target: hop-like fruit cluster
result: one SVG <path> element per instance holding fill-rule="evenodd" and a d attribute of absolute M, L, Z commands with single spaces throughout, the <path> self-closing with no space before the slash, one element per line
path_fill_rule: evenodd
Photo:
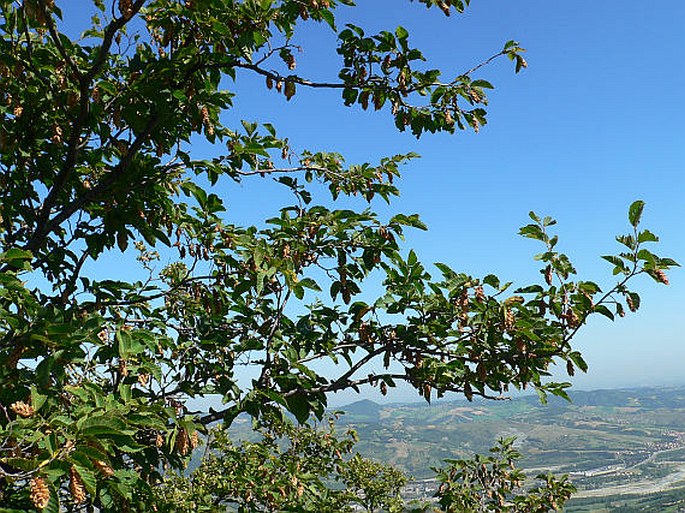
<path fill-rule="evenodd" d="M 106 462 L 101 460 L 98 460 L 94 462 L 95 467 L 106 477 L 110 477 L 114 475 L 114 471 Z"/>
<path fill-rule="evenodd" d="M 443 1 L 438 2 L 438 6 L 443 12 L 446 16 L 450 16 L 451 12 L 450 10 L 450 6 L 447 2 Z"/>
<path fill-rule="evenodd" d="M 50 491 L 45 481 L 42 477 L 34 477 L 30 482 L 30 497 L 32 502 L 37 509 L 41 510 L 47 507 L 50 499 Z"/>
<path fill-rule="evenodd" d="M 191 445 L 190 439 L 187 432 L 184 428 L 181 428 L 178 433 L 176 439 L 176 451 L 182 456 L 187 455 L 190 449 L 190 443 Z"/>
<path fill-rule="evenodd" d="M 74 466 L 71 466 L 69 474 L 70 478 L 69 487 L 70 492 L 75 503 L 78 504 L 83 503 L 86 499 L 86 492 L 85 487 L 83 481 L 81 477 L 78 473 Z"/>
<path fill-rule="evenodd" d="M 128 376 L 129 372 L 127 362 L 124 358 L 119 360 L 118 370 L 121 376 L 126 377 Z"/>
<path fill-rule="evenodd" d="M 484 290 L 482 286 L 477 286 L 475 289 L 475 299 L 479 302 L 484 302 L 485 300 L 485 294 Z"/>
<path fill-rule="evenodd" d="M 51 141 L 56 144 L 60 144 L 63 140 L 63 129 L 56 125 L 53 128 L 53 134 L 51 138 Z"/>
<path fill-rule="evenodd" d="M 669 285 L 669 281 L 667 276 L 665 272 L 664 271 L 660 269 L 656 269 L 655 271 L 654 269 L 654 275 L 658 281 L 664 284 L 665 285 Z"/>
<path fill-rule="evenodd" d="M 503 321 L 504 329 L 505 331 L 509 331 L 514 328 L 515 324 L 515 316 L 513 312 L 509 309 L 505 309 L 504 316 L 504 323 Z"/>
<path fill-rule="evenodd" d="M 565 317 L 566 319 L 569 327 L 573 329 L 577 328 L 580 324 L 580 319 L 576 313 L 570 308 L 566 311 Z"/>
<path fill-rule="evenodd" d="M 208 109 L 205 105 L 201 109 L 201 119 L 202 123 L 205 128 L 206 132 L 210 135 L 214 135 L 214 127 L 211 121 Z"/>
<path fill-rule="evenodd" d="M 22 417 L 27 418 L 33 416 L 35 412 L 32 406 L 28 404 L 23 401 L 18 401 L 10 404 L 10 409 L 18 415 Z"/>
<path fill-rule="evenodd" d="M 105 328 L 104 328 L 98 332 L 97 336 L 100 342 L 104 344 L 108 342 L 109 340 L 109 334 L 107 329 Z"/>
<path fill-rule="evenodd" d="M 284 93 L 286 100 L 290 100 L 296 93 L 296 86 L 294 82 L 290 80 L 285 82 L 285 86 Z"/>
<path fill-rule="evenodd" d="M 626 298 L 626 303 L 628 307 L 631 312 L 636 312 L 637 310 L 637 308 L 631 296 L 627 295 Z"/>

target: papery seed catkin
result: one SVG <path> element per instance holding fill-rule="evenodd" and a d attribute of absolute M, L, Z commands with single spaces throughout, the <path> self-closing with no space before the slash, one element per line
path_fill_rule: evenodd
<path fill-rule="evenodd" d="M 26 418 L 33 416 L 35 412 L 32 406 L 28 404 L 23 401 L 18 401 L 10 404 L 10 409 L 20 416 Z"/>
<path fill-rule="evenodd" d="M 72 466 L 69 473 L 70 477 L 69 488 L 70 492 L 75 503 L 79 504 L 85 501 L 86 497 L 86 492 L 84 484 L 82 479 L 78 473 L 74 466 Z"/>
<path fill-rule="evenodd" d="M 32 502 L 37 509 L 44 509 L 48 505 L 50 498 L 50 490 L 42 477 L 34 477 L 30 482 L 30 497 Z"/>
<path fill-rule="evenodd" d="M 114 475 L 114 470 L 105 462 L 101 460 L 98 460 L 94 462 L 95 467 L 106 477 L 110 477 Z"/>

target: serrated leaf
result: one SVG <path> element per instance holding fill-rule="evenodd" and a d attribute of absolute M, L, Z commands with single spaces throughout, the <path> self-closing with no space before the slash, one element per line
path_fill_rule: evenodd
<path fill-rule="evenodd" d="M 604 305 L 596 305 L 593 309 L 593 311 L 605 316 L 606 317 L 613 321 L 614 319 L 614 314 Z"/>
<path fill-rule="evenodd" d="M 658 242 L 659 240 L 658 236 L 657 236 L 648 230 L 644 230 L 640 232 L 639 231 L 638 238 L 639 239 L 637 239 L 639 243 L 650 242 Z"/>
<path fill-rule="evenodd" d="M 79 426 L 81 433 L 85 436 L 113 435 L 126 436 L 131 436 L 135 434 L 135 430 L 131 429 L 124 421 L 118 418 L 104 415 L 93 417 L 87 417 L 81 422 Z"/>
<path fill-rule="evenodd" d="M 91 470 L 81 465 L 75 464 L 74 467 L 81 478 L 84 484 L 87 491 L 90 495 L 95 495 L 97 487 L 97 477 L 95 473 Z"/>
<path fill-rule="evenodd" d="M 398 26 L 395 31 L 395 33 L 396 37 L 400 40 L 405 40 L 407 39 L 409 34 L 407 30 L 403 27 L 402 26 Z"/>
<path fill-rule="evenodd" d="M 641 200 L 637 200 L 632 203 L 629 208 L 628 218 L 630 223 L 633 227 L 637 227 L 640 222 L 645 203 Z"/>

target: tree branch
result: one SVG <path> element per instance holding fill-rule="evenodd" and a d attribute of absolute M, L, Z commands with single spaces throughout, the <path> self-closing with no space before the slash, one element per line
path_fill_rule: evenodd
<path fill-rule="evenodd" d="M 33 235 L 24 248 L 33 252 L 40 246 L 47 236 L 62 222 L 73 214 L 74 210 L 64 216 L 59 216 L 59 221 L 48 221 L 50 213 L 56 202 L 57 198 L 75 167 L 79 152 L 79 141 L 81 132 L 89 113 L 90 87 L 94 78 L 98 74 L 105 62 L 116 34 L 131 18 L 117 18 L 108 24 L 105 30 L 102 44 L 90 70 L 84 75 L 79 71 L 78 67 L 61 43 L 59 36 L 51 16 L 45 13 L 52 39 L 61 55 L 69 65 L 79 81 L 79 110 L 76 119 L 71 125 L 71 130 L 67 148 L 67 153 L 62 167 L 55 178 L 38 214 L 37 225 Z M 133 6 L 134 13 L 138 12 L 146 0 L 136 0 Z"/>

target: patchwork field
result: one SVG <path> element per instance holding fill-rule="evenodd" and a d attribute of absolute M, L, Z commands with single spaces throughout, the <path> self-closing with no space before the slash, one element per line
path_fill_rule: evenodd
<path fill-rule="evenodd" d="M 545 471 L 569 474 L 578 489 L 576 497 L 567 507 L 568 512 L 586 513 L 608 511 L 630 512 L 637 511 L 670 512 L 685 511 L 685 388 L 640 388 L 573 393 L 573 403 L 555 399 L 543 407 L 534 396 L 499 402 L 441 402 L 434 404 L 403 404 L 379 405 L 370 401 L 361 401 L 341 408 L 347 412 L 340 420 L 358 430 L 360 452 L 403 468 L 415 479 L 415 485 L 408 488 L 418 495 L 430 495 L 432 467 L 439 466 L 444 459 L 468 457 L 477 452 L 484 453 L 500 437 L 516 436 L 518 449 L 525 455 L 522 464 L 530 474 Z"/>

